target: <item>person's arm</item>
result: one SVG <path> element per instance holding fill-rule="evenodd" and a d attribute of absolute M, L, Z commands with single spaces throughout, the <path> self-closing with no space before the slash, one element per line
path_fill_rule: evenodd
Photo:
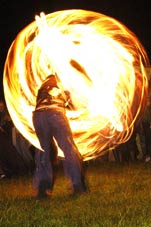
<path fill-rule="evenodd" d="M 65 107 L 71 110 L 77 110 L 76 106 L 75 106 L 71 97 L 71 96 L 70 92 L 66 90 L 65 92 L 64 90 L 64 92 L 66 99 Z"/>

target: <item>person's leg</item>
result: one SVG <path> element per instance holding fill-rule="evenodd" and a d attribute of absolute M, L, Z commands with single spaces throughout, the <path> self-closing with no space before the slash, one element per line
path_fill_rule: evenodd
<path fill-rule="evenodd" d="M 149 123 L 145 123 L 147 122 L 143 123 L 144 132 L 145 138 L 145 144 L 146 148 L 145 153 L 145 161 L 148 162 L 151 160 L 150 152 L 151 148 L 151 141 L 150 143 L 151 139 L 151 133 Z"/>
<path fill-rule="evenodd" d="M 51 150 L 50 143 L 50 139 L 48 125 L 46 121 L 45 114 L 44 112 L 35 112 L 33 116 L 33 121 L 36 133 L 39 140 L 41 146 L 44 151 L 42 151 L 38 149 L 36 149 L 35 154 L 35 160 L 36 168 L 33 181 L 35 189 L 36 188 L 38 188 L 39 192 L 39 197 L 44 197 L 46 196 L 46 192 L 47 188 L 48 190 L 52 189 L 54 181 L 53 178 L 53 172 L 52 165 L 50 157 L 50 148 Z"/>
<path fill-rule="evenodd" d="M 115 148 L 113 151 L 113 156 L 114 154 L 115 161 L 120 162 L 120 155 L 119 151 L 120 153 L 119 148 Z"/>
<path fill-rule="evenodd" d="M 65 157 L 64 163 L 64 167 L 68 176 L 69 176 L 72 182 L 73 186 L 76 192 L 77 191 L 82 192 L 86 191 L 86 186 L 84 180 L 84 175 L 82 167 L 82 157 L 77 148 L 73 139 L 71 130 L 67 119 L 65 115 L 60 112 L 61 113 L 57 113 L 53 112 L 55 113 L 50 113 L 51 115 L 51 119 L 49 118 L 50 121 L 49 122 L 52 128 L 51 129 L 56 140 L 59 146 L 63 152 Z"/>
<path fill-rule="evenodd" d="M 51 166 L 49 163 L 50 162 L 45 162 L 41 160 L 45 159 L 42 157 L 46 154 L 40 150 L 36 148 L 35 151 L 35 166 L 36 166 L 33 180 L 33 184 L 34 188 L 38 188 L 41 181 L 46 181 L 47 183 L 47 188 L 50 189 L 52 188 L 52 182 L 53 182 L 51 174 L 52 171 Z"/>
<path fill-rule="evenodd" d="M 50 158 L 52 165 L 53 169 L 54 168 L 58 165 L 58 149 L 56 144 L 53 138 L 51 139 L 50 140 Z"/>

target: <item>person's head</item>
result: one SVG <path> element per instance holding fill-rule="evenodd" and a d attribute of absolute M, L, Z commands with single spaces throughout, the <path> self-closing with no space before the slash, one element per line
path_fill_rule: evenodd
<path fill-rule="evenodd" d="M 51 74 L 49 75 L 48 75 L 44 81 L 44 83 L 47 83 L 49 80 L 49 84 L 53 87 L 53 86 L 57 86 L 57 79 L 56 75 L 52 74 Z"/>
<path fill-rule="evenodd" d="M 55 77 L 55 75 L 53 74 L 51 74 L 47 76 L 45 80 L 52 79 L 56 78 Z"/>
<path fill-rule="evenodd" d="M 5 104 L 3 100 L 0 100 L 0 112 L 4 112 L 3 111 L 5 108 Z"/>

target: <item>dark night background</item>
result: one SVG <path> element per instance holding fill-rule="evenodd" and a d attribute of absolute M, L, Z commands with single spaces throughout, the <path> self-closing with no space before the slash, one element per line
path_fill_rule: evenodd
<path fill-rule="evenodd" d="M 3 97 L 3 71 L 4 65 L 8 50 L 12 42 L 21 30 L 35 19 L 35 15 L 43 11 L 46 14 L 51 13 L 55 11 L 67 9 L 83 9 L 95 11 L 112 17 L 116 19 L 124 24 L 131 30 L 135 33 L 145 48 L 147 52 L 150 59 L 151 59 L 151 12 L 148 0 L 143 1 L 129 0 L 125 1 L 121 0 L 71 0 L 73 1 L 65 0 L 26 0 L 22 1 L 16 0 L 0 0 L 0 8 L 1 12 L 0 25 L 0 71 L 0 96 Z"/>

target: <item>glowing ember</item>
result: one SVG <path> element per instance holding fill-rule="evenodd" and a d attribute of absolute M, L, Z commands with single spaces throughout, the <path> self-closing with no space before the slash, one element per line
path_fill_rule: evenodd
<path fill-rule="evenodd" d="M 95 157 L 104 153 L 109 147 L 115 147 L 119 144 L 128 140 L 133 130 L 134 124 L 139 118 L 144 109 L 146 98 L 148 94 L 148 82 L 145 68 L 148 64 L 148 59 L 145 51 L 138 39 L 133 33 L 118 21 L 110 17 L 94 12 L 82 10 L 64 10 L 45 15 L 42 12 L 40 16 L 36 16 L 36 20 L 25 28 L 19 33 L 9 49 L 4 69 L 4 93 L 8 109 L 15 125 L 25 138 L 30 141 L 33 145 L 40 148 L 32 123 L 32 111 L 34 110 L 37 91 L 43 80 L 50 74 L 56 72 L 60 79 L 61 86 L 71 91 L 73 101 L 77 108 L 75 111 L 67 109 L 67 115 L 69 119 L 76 143 L 85 160 Z M 63 156 L 61 149 L 58 156 Z"/>

